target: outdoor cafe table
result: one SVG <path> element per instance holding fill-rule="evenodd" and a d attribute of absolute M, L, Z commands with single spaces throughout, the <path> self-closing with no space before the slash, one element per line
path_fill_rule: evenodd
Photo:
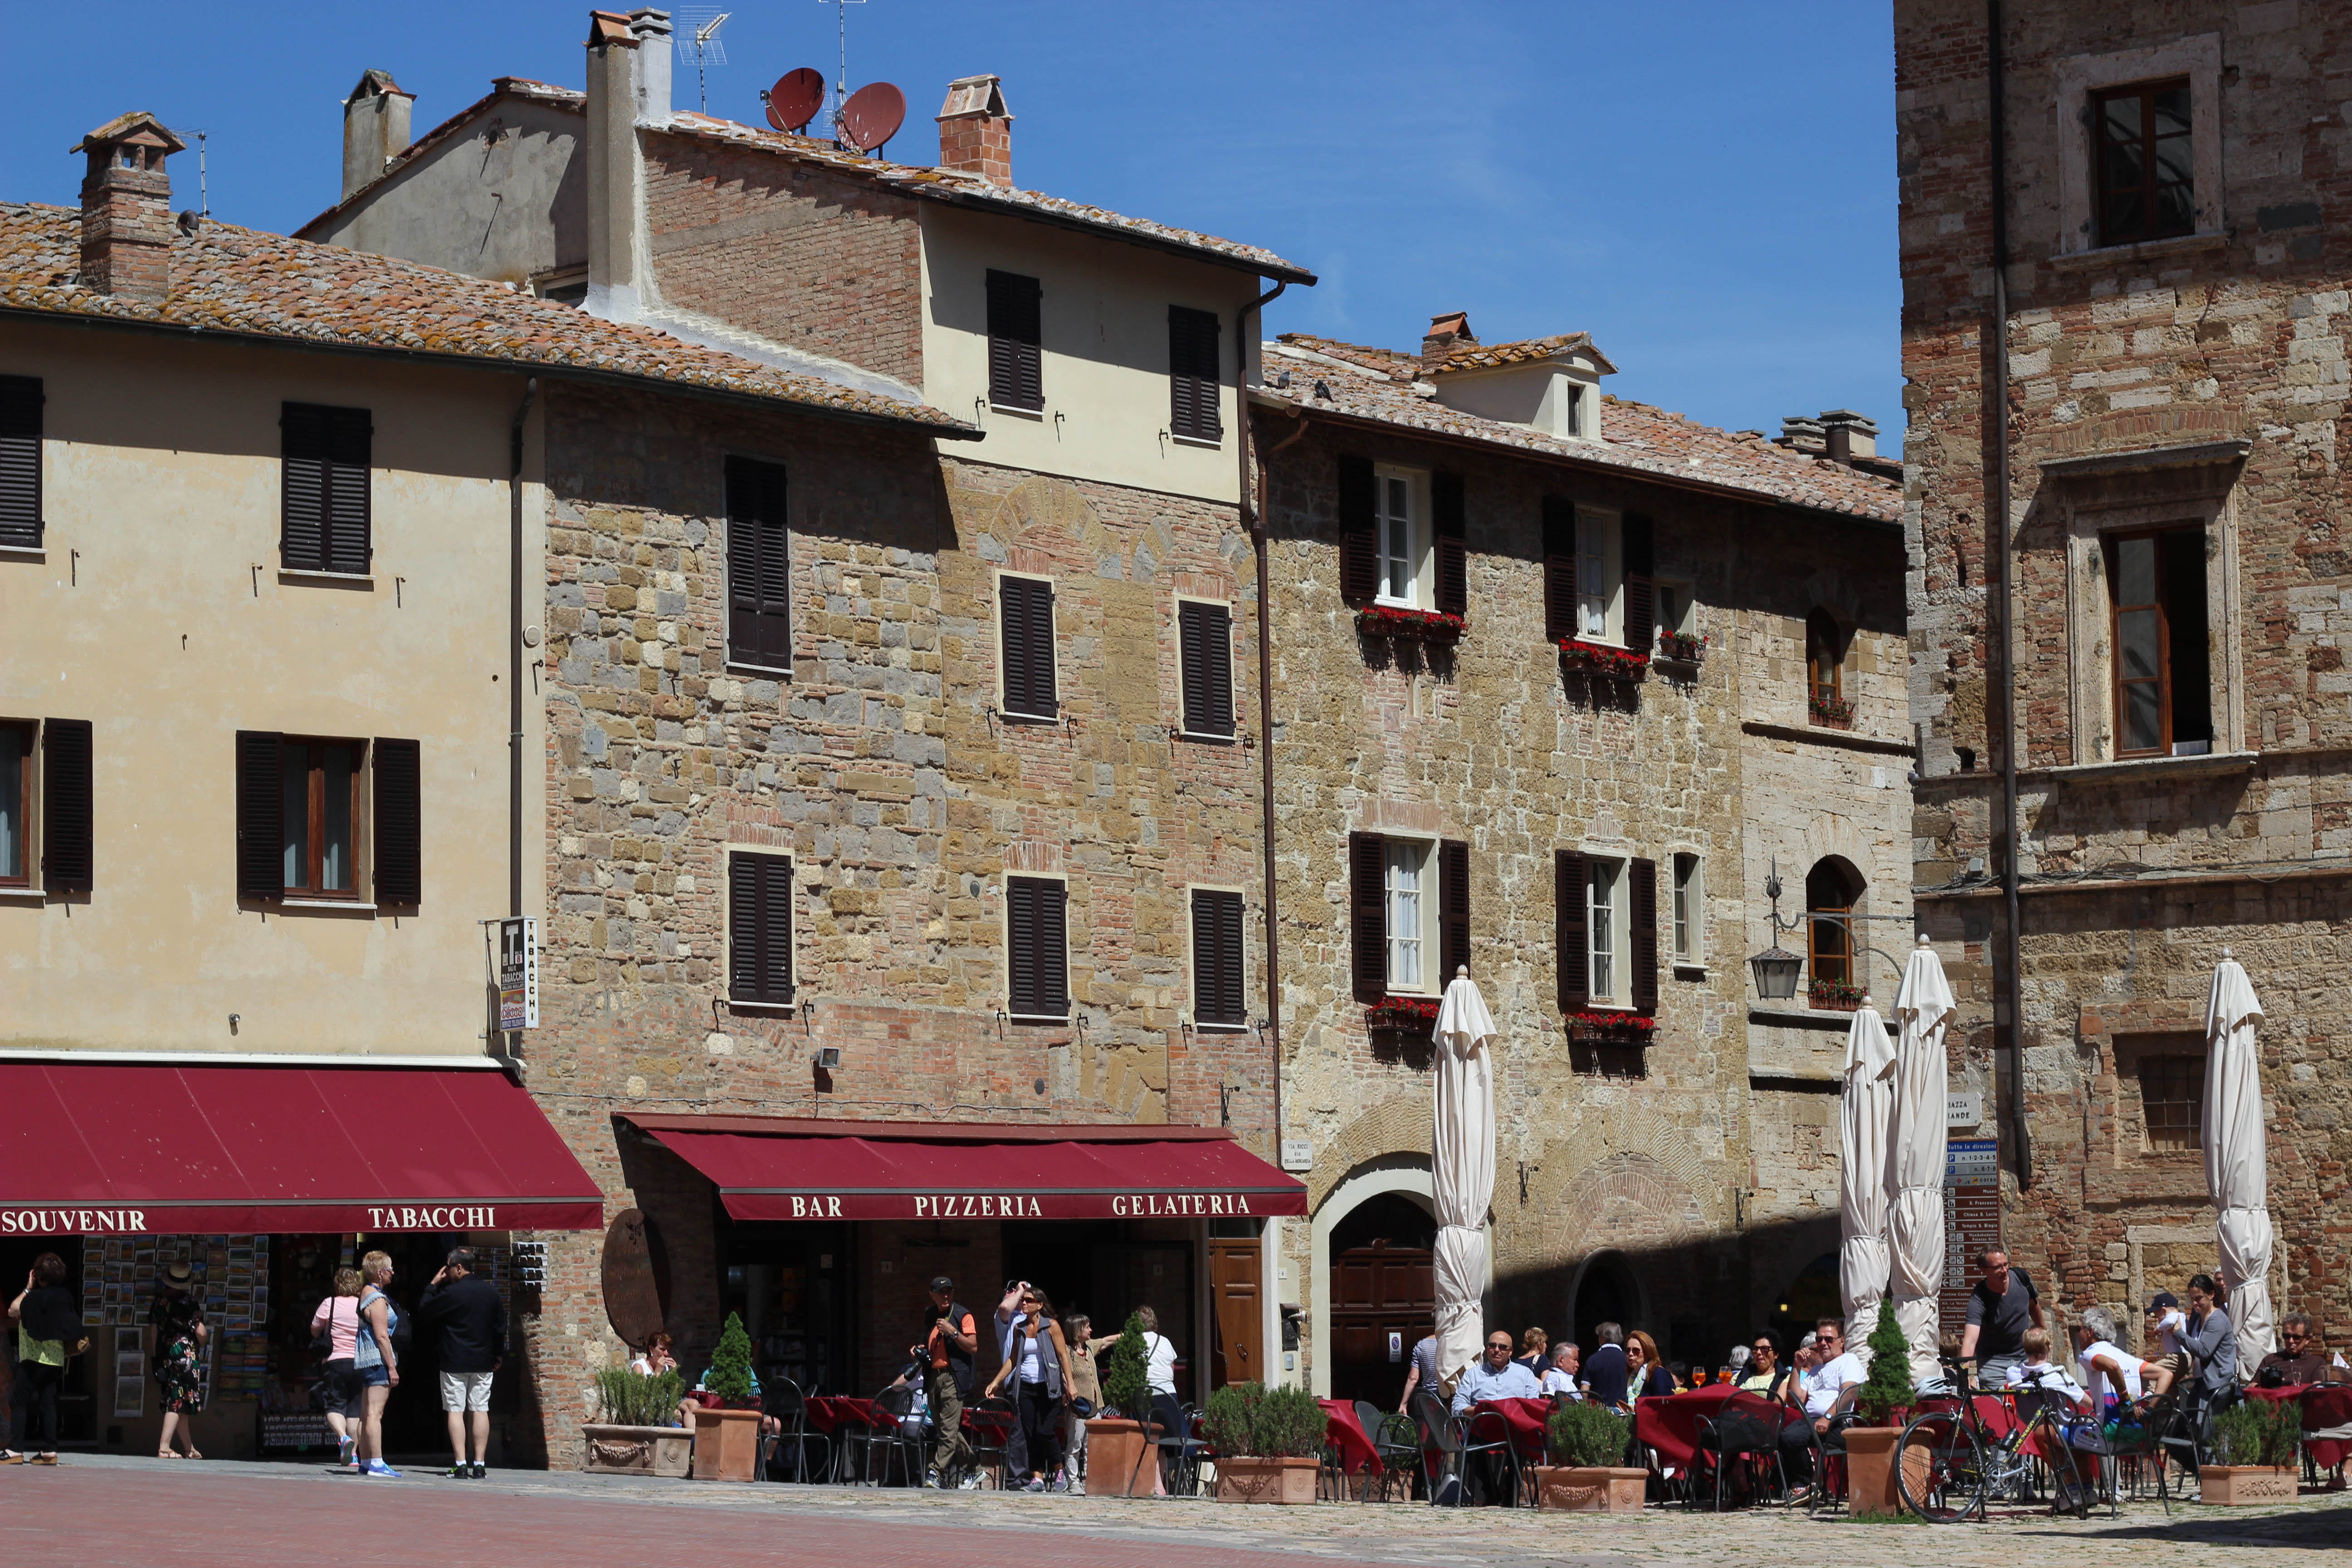
<path fill-rule="evenodd" d="M 1337 1447 L 1340 1469 L 1346 1473 L 1354 1474 L 1379 1468 L 1378 1452 L 1371 1437 L 1364 1429 L 1349 1402 L 1337 1399 L 1321 1399 L 1318 1403 L 1328 1418 L 1328 1438 Z"/>
<path fill-rule="evenodd" d="M 1656 1452 L 1663 1468 L 1687 1470 L 1695 1467 L 1698 1440 L 1698 1424 L 1701 1419 L 1714 1420 L 1738 1390 L 1728 1384 L 1717 1384 L 1670 1395 L 1640 1397 L 1633 1403 L 1636 1439 Z"/>
<path fill-rule="evenodd" d="M 2301 1427 L 2307 1432 L 2352 1426 L 2352 1384 L 2292 1384 L 2274 1389 L 2255 1387 L 2246 1390 L 2250 1397 L 2280 1403 L 2296 1399 L 2302 1405 Z M 2305 1450 L 2318 1468 L 2330 1468 L 2352 1455 L 2352 1438 L 2314 1438 L 2304 1444 Z"/>

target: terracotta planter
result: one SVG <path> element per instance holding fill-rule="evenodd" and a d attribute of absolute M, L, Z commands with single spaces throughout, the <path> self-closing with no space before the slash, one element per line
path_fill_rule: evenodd
<path fill-rule="evenodd" d="M 590 1424 L 583 1426 L 584 1470 L 598 1473 L 647 1474 L 676 1479 L 688 1476 L 693 1447 L 692 1434 L 683 1428 Z"/>
<path fill-rule="evenodd" d="M 1221 1501 L 1276 1504 L 1311 1504 L 1315 1502 L 1319 1461 L 1313 1458 L 1286 1457 L 1266 1458 L 1232 1456 L 1218 1460 L 1216 1475 L 1216 1498 Z"/>
<path fill-rule="evenodd" d="M 1644 1505 L 1648 1473 L 1644 1468 L 1622 1467 L 1536 1467 L 1538 1509 L 1570 1511 L 1639 1512 Z"/>
<path fill-rule="evenodd" d="M 2221 1466 L 2208 1464 L 2200 1468 L 2200 1502 L 2218 1505 L 2287 1502 L 2297 1501 L 2299 1491 L 2295 1471 L 2291 1468 L 2248 1466 Z"/>
<path fill-rule="evenodd" d="M 704 1408 L 696 1412 L 693 1475 L 695 1479 L 750 1483 L 755 1479 L 761 1413 L 757 1410 Z"/>
<path fill-rule="evenodd" d="M 1845 1432 L 1850 1512 L 1855 1517 L 1900 1517 L 1904 1510 L 1896 1481 L 1894 1457 L 1903 1429 L 1892 1427 L 1849 1427 Z M 1920 1473 L 1916 1479 L 1924 1483 L 1928 1458 L 1923 1451 L 1915 1458 Z"/>
<path fill-rule="evenodd" d="M 1162 1496 L 1157 1455 L 1150 1455 L 1140 1422 L 1119 1418 L 1098 1418 L 1087 1420 L 1087 1496 Z"/>

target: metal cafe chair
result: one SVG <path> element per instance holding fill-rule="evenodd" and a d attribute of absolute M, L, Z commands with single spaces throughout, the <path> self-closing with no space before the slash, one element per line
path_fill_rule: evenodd
<path fill-rule="evenodd" d="M 1466 1492 L 1466 1477 L 1469 1467 L 1478 1456 L 1500 1453 L 1508 1476 L 1502 1491 L 1503 1498 L 1516 1502 L 1520 1494 L 1521 1468 L 1516 1438 L 1506 1418 L 1496 1410 L 1472 1410 L 1452 1419 L 1456 1432 L 1454 1472 Z"/>
<path fill-rule="evenodd" d="M 1007 1446 L 1017 1423 L 1017 1412 L 1010 1400 L 1001 1395 L 978 1400 L 967 1413 L 963 1429 L 972 1455 L 971 1466 L 984 1477 L 993 1475 L 995 1486 L 1003 1489 L 1008 1462 Z M 986 1418 L 975 1423 L 971 1417 L 976 1414 Z"/>
<path fill-rule="evenodd" d="M 873 1415 L 866 1438 L 866 1481 L 880 1486 L 889 1486 L 894 1460 L 899 1471 L 900 1484 L 912 1485 L 918 1479 L 915 1467 L 919 1463 L 919 1425 L 908 1419 L 913 1403 L 913 1389 L 902 1384 L 883 1387 L 871 1401 Z M 879 1476 L 875 1476 L 877 1454 Z"/>
<path fill-rule="evenodd" d="M 810 1427 L 806 1396 L 792 1380 L 778 1377 L 765 1385 L 765 1406 L 768 1414 L 778 1419 L 782 1431 L 769 1438 L 756 1474 L 766 1475 L 773 1462 L 794 1481 L 806 1482 L 811 1477 L 807 1446 L 819 1445 L 824 1458 L 814 1469 L 820 1479 L 831 1465 L 833 1445 L 829 1436 Z"/>
<path fill-rule="evenodd" d="M 1760 1486 L 1769 1478 L 1778 1482 L 1784 1504 L 1792 1500 L 1780 1448 L 1783 1406 L 1753 1394 L 1735 1394 L 1713 1416 L 1697 1419 L 1697 1452 L 1711 1464 L 1714 1473 L 1714 1511 L 1722 1511 L 1725 1477 L 1738 1462 L 1747 1462 L 1751 1479 Z M 1685 1506 L 1696 1506 L 1697 1488 L 1694 1484 L 1686 1495 Z"/>
<path fill-rule="evenodd" d="M 1370 1429 L 1379 1462 L 1376 1482 L 1367 1480 L 1367 1501 L 1376 1483 L 1381 1500 L 1389 1500 L 1391 1486 L 1402 1486 L 1405 1500 L 1411 1500 L 1415 1471 L 1419 1466 L 1422 1448 L 1416 1426 L 1410 1416 L 1391 1412 L 1381 1416 L 1377 1426 Z"/>
<path fill-rule="evenodd" d="M 1431 1506 L 1460 1505 L 1459 1434 L 1444 1404 L 1428 1390 L 1419 1390 L 1411 1400 L 1420 1426 L 1422 1466 Z"/>

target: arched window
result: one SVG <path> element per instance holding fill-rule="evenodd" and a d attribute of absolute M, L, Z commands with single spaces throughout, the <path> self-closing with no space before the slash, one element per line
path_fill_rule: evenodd
<path fill-rule="evenodd" d="M 1812 988 L 1831 986 L 1860 988 L 1855 955 L 1859 950 L 1849 923 L 1843 919 L 1809 919 L 1809 978 Z M 1814 864 L 1806 879 L 1806 907 L 1810 916 L 1848 916 L 1854 912 L 1864 888 L 1860 878 L 1844 860 L 1831 857 Z"/>
<path fill-rule="evenodd" d="M 1817 717 L 1834 716 L 1843 706 L 1842 667 L 1846 640 L 1833 617 L 1824 609 L 1815 609 L 1806 619 L 1808 695 Z"/>

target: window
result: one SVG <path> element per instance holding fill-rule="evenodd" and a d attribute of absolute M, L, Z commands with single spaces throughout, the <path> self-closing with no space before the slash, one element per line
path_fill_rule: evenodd
<path fill-rule="evenodd" d="M 2207 626 L 2205 535 L 2193 527 L 2111 537 L 2107 542 L 2111 590 L 2115 721 L 2118 757 L 2203 754 L 2211 750 L 2212 731 Z"/>
<path fill-rule="evenodd" d="M 1672 921 L 1672 953 L 1676 963 L 1694 966 L 1704 963 L 1704 899 L 1700 858 L 1696 854 L 1685 852 L 1673 856 Z"/>
<path fill-rule="evenodd" d="M 1620 945 L 1617 899 L 1620 866 L 1615 862 L 1595 858 L 1589 861 L 1587 874 L 1588 972 L 1591 995 L 1597 999 L 1614 999 L 1621 974 L 1617 964 Z"/>
<path fill-rule="evenodd" d="M 998 577 L 1003 711 L 1006 716 L 1051 721 L 1058 719 L 1054 612 L 1054 585 L 1050 580 L 1006 574 Z"/>
<path fill-rule="evenodd" d="M 369 574 L 372 557 L 371 487 L 372 424 L 369 410 L 287 403 L 281 412 L 282 486 L 281 565 L 285 570 L 356 575 Z"/>
<path fill-rule="evenodd" d="M 1041 288 L 1036 279 L 991 269 L 986 273 L 987 326 L 989 341 L 989 400 L 993 406 L 1033 412 L 1043 411 L 1041 332 Z"/>
<path fill-rule="evenodd" d="M 1354 984 L 1360 999 L 1376 1002 L 1387 994 L 1435 995 L 1470 958 L 1468 846 L 1464 841 L 1389 837 L 1375 834 L 1350 834 L 1349 862 Z"/>
<path fill-rule="evenodd" d="M 33 769 L 36 727 L 25 721 L 0 722 L 0 887 L 28 887 L 31 883 L 31 851 L 27 814 L 33 798 Z"/>
<path fill-rule="evenodd" d="M 2201 1149 L 2201 1118 L 2205 1069 L 2204 1058 L 2191 1054 L 2142 1057 L 2138 1074 L 2141 1091 L 2146 1147 L 2151 1152 L 2192 1152 Z"/>
<path fill-rule="evenodd" d="M 94 837 L 92 724 L 89 721 L 51 718 L 39 726 L 42 758 L 38 806 L 42 847 L 42 881 L 46 893 L 90 892 L 94 884 Z"/>
<path fill-rule="evenodd" d="M 1064 1020 L 1069 1012 L 1066 941 L 1066 885 L 1062 880 L 1010 876 L 1006 882 L 1009 1011 L 1015 1019 Z"/>
<path fill-rule="evenodd" d="M 1414 607 L 1427 607 L 1423 581 L 1428 545 L 1426 522 L 1417 504 L 1421 476 L 1412 471 L 1382 466 L 1375 468 L 1374 486 L 1380 577 L 1378 595 L 1380 602 Z"/>
<path fill-rule="evenodd" d="M 1854 958 L 1856 946 L 1849 922 L 1842 918 L 1808 920 L 1809 974 L 1813 988 L 1856 987 Z M 1826 859 L 1814 864 L 1806 879 L 1806 903 L 1809 915 L 1844 917 L 1853 914 L 1861 894 L 1860 879 L 1841 860 Z"/>
<path fill-rule="evenodd" d="M 1697 621 L 1692 584 L 1661 579 L 1655 583 L 1656 609 L 1654 621 L 1659 631 L 1685 637 L 1696 637 Z"/>
<path fill-rule="evenodd" d="M 1235 733 L 1233 681 L 1230 610 L 1223 604 L 1186 600 L 1178 605 L 1182 729 L 1189 735 L 1231 739 Z"/>
<path fill-rule="evenodd" d="M 789 1004 L 793 996 L 793 863 L 788 857 L 730 850 L 728 858 L 729 990 L 730 1001 L 756 1004 Z"/>
<path fill-rule="evenodd" d="M 1621 521 L 1618 513 L 1580 507 L 1576 509 L 1574 578 L 1576 589 L 1574 635 L 1584 641 L 1616 642 L 1622 637 Z"/>
<path fill-rule="evenodd" d="M 1171 399 L 1171 434 L 1179 437 L 1214 443 L 1222 440 L 1219 337 L 1220 322 L 1215 313 L 1172 305 L 1170 310 L 1170 349 Z"/>
<path fill-rule="evenodd" d="M 362 748 L 359 742 L 288 740 L 281 744 L 281 885 L 286 896 L 351 897 L 356 892 L 355 840 L 359 816 L 360 758 Z"/>
<path fill-rule="evenodd" d="M 1243 895 L 1235 891 L 1193 889 L 1192 905 L 1195 1024 L 1200 1026 L 1240 1027 L 1247 1026 L 1244 978 Z"/>
<path fill-rule="evenodd" d="M 733 664 L 780 670 L 791 669 L 793 656 L 790 605 L 791 581 L 786 472 L 781 464 L 729 457 L 724 467 L 727 515 L 728 661 Z"/>
<path fill-rule="evenodd" d="M 1833 617 L 1826 610 L 1817 608 L 1809 615 L 1805 623 L 1807 674 L 1809 707 L 1814 719 L 1833 718 L 1843 711 L 1842 668 L 1845 640 Z"/>
<path fill-rule="evenodd" d="M 1428 990 L 1423 956 L 1428 944 L 1425 923 L 1434 910 L 1434 902 L 1423 898 L 1423 871 L 1431 846 L 1420 841 L 1390 839 L 1386 846 L 1388 894 L 1386 921 L 1388 945 L 1387 984 L 1391 993 L 1412 994 Z"/>
<path fill-rule="evenodd" d="M 1599 1005 L 1648 1015 L 1656 1012 L 1658 947 L 1655 862 L 1647 859 L 1604 858 L 1576 852 L 1556 854 L 1557 963 L 1559 1003 L 1564 1013 L 1573 1014 Z"/>
<path fill-rule="evenodd" d="M 413 740 L 289 737 L 275 732 L 239 731 L 236 736 L 237 892 L 240 899 L 358 901 L 362 883 L 363 858 L 372 861 L 375 906 L 412 907 L 421 903 L 420 746 Z"/>
<path fill-rule="evenodd" d="M 0 548 L 40 549 L 43 540 L 41 495 L 43 392 L 40 379 L 0 375 Z"/>
<path fill-rule="evenodd" d="M 2189 83 L 2185 79 L 2104 90 L 2094 96 L 2098 227 L 2101 245 L 2112 246 L 2193 233 L 2195 222 Z"/>

